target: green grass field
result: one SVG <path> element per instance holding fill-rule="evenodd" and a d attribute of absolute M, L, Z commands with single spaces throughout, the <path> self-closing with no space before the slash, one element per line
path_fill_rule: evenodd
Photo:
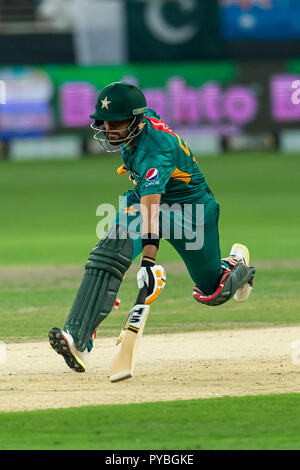
<path fill-rule="evenodd" d="M 272 262 L 273 269 L 263 267 L 263 262 L 257 273 L 255 281 L 255 293 L 244 303 L 228 302 L 212 312 L 210 308 L 201 307 L 191 296 L 193 284 L 187 275 L 168 271 L 168 282 L 158 301 L 151 306 L 151 314 L 148 320 L 145 334 L 241 327 L 255 327 L 279 325 L 289 325 L 299 323 L 300 291 L 299 287 L 300 271 L 300 262 L 284 269 Z M 42 271 L 39 278 L 33 278 L 20 268 L 20 274 L 25 273 L 20 277 L 0 280 L 0 297 L 1 339 L 7 342 L 45 339 L 49 330 L 49 325 L 63 326 L 67 314 L 80 284 L 81 279 L 77 269 L 73 275 L 61 273 L 57 267 L 57 273 L 51 277 Z M 120 308 L 111 312 L 101 327 L 101 335 L 117 336 L 129 310 L 135 300 L 137 290 L 134 272 L 124 280 L 118 295 L 121 300 Z M 172 270 L 176 269 L 177 264 L 171 264 Z M 276 268 L 279 272 L 274 276 Z"/>
<path fill-rule="evenodd" d="M 0 238 L 0 340 L 8 342 L 46 339 L 50 326 L 63 324 L 80 282 L 83 267 L 92 248 L 96 243 L 97 205 L 112 202 L 117 208 L 119 195 L 132 186 L 126 175 L 118 176 L 115 169 L 121 164 L 119 156 L 102 156 L 74 161 L 28 162 L 24 163 L 0 162 L 1 225 Z M 244 305 L 230 302 L 213 311 L 201 309 L 191 296 L 193 283 L 179 267 L 179 255 L 164 241 L 159 251 L 159 262 L 169 266 L 167 285 L 158 302 L 153 304 L 145 334 L 220 328 L 253 327 L 299 324 L 300 284 L 300 249 L 299 186 L 300 158 L 296 155 L 277 154 L 224 155 L 197 159 L 221 207 L 220 236 L 222 255 L 226 257 L 233 241 L 239 241 L 248 245 L 257 272 L 255 280 L 255 292 Z M 299 395 L 264 396 L 133 405 L 119 405 L 17 413 L 2 413 L 0 417 L 0 449 L 239 449 L 299 449 Z M 127 276 L 119 292 L 122 303 L 120 309 L 112 312 L 101 329 L 103 335 L 116 335 L 136 295 L 136 280 L 133 272 Z M 128 439 L 128 426 L 139 440 Z M 85 424 L 70 430 L 69 421 Z M 42 428 L 36 431 L 36 422 L 42 422 Z"/>
<path fill-rule="evenodd" d="M 118 176 L 115 169 L 121 164 L 120 156 L 105 156 L 99 158 L 57 162 L 1 162 L 0 173 L 1 215 L 0 252 L 1 265 L 14 265 L 81 264 L 85 262 L 90 250 L 97 243 L 96 226 L 100 218 L 96 216 L 96 208 L 103 203 L 111 203 L 118 207 L 119 195 L 132 186 L 126 175 Z M 253 154 L 249 155 L 224 155 L 218 158 L 213 157 L 197 159 L 221 207 L 220 229 L 221 249 L 226 256 L 233 240 L 246 240 L 255 259 L 293 259 L 300 253 L 300 220 L 298 212 L 299 202 L 299 157 L 294 155 L 285 156 L 278 154 Z M 160 261 L 178 260 L 177 254 L 166 242 L 160 251 Z"/>
<path fill-rule="evenodd" d="M 289 394 L 249 397 L 208 399 L 198 400 L 120 405 L 26 412 L 4 413 L 0 415 L 0 448 L 4 450 L 11 449 L 89 450 L 176 450 L 283 450 L 290 449 L 299 450 L 299 432 L 300 398 L 299 394 Z"/>

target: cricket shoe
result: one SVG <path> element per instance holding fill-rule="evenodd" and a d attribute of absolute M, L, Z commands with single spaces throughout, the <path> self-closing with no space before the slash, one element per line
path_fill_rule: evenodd
<path fill-rule="evenodd" d="M 49 341 L 51 346 L 57 353 L 62 355 L 65 361 L 70 368 L 76 372 L 85 372 L 87 367 L 88 357 L 88 352 L 87 348 L 82 352 L 78 350 L 75 346 L 74 340 L 70 333 L 55 327 L 50 330 L 49 335 Z"/>
<path fill-rule="evenodd" d="M 233 257 L 235 259 L 239 262 L 242 262 L 248 269 L 249 265 L 250 257 L 248 248 L 244 245 L 238 243 L 234 243 L 231 249 L 230 253 L 229 258 Z M 253 275 L 252 279 L 239 288 L 234 295 L 234 299 L 238 302 L 242 302 L 246 300 L 249 296 L 253 287 L 253 283 L 254 277 Z"/>

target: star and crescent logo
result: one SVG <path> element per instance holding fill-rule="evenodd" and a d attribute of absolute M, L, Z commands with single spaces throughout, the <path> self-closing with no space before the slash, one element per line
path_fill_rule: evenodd
<path fill-rule="evenodd" d="M 108 110 L 109 109 L 108 106 L 111 102 L 112 101 L 108 101 L 107 95 L 102 101 L 101 99 L 102 107 L 101 109 L 105 109 L 104 108 Z"/>

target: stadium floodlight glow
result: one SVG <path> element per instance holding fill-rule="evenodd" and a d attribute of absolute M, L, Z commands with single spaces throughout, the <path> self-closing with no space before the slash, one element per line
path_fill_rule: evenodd
<path fill-rule="evenodd" d="M 0 80 L 0 104 L 6 104 L 6 86 L 4 81 L 2 80 Z"/>

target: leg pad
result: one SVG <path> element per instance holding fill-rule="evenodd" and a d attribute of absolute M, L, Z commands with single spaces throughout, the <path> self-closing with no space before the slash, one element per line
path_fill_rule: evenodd
<path fill-rule="evenodd" d="M 64 330 L 69 332 L 73 337 L 78 350 L 83 351 L 87 346 L 95 330 L 111 311 L 114 305 L 118 291 L 125 273 L 131 264 L 132 258 L 132 241 L 124 227 L 118 225 L 111 228 L 92 251 L 85 267 L 85 273 L 65 325 Z"/>

